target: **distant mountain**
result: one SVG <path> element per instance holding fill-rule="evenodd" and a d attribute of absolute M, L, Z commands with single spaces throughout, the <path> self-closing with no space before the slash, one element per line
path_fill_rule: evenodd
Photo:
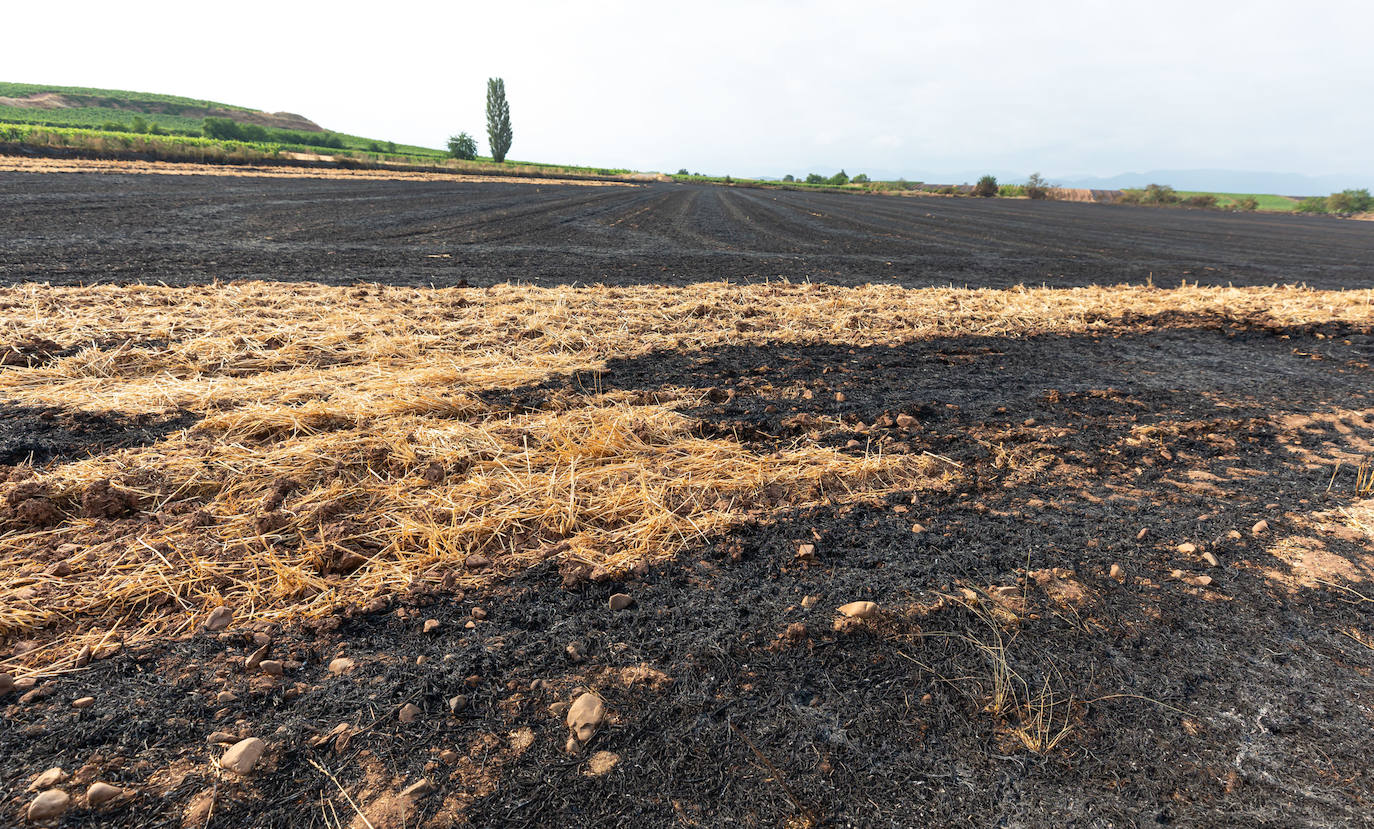
<path fill-rule="evenodd" d="M 1374 186 L 1370 176 L 1342 176 L 1338 175 L 1308 176 L 1303 174 L 1211 169 L 1190 170 L 1156 170 L 1138 173 L 1126 173 L 1110 177 L 1071 176 L 1049 177 L 1052 181 L 1063 186 L 1096 189 L 1118 189 L 1143 187 L 1151 183 L 1166 184 L 1178 190 L 1241 193 L 1264 193 L 1295 196 L 1325 195 L 1345 189 Z"/>

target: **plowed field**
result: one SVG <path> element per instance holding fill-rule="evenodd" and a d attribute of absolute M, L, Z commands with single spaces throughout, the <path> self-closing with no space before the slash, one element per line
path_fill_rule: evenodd
<path fill-rule="evenodd" d="M 13 172 L 0 174 L 0 826 L 22 825 L 40 789 L 66 827 L 831 826 L 1366 826 L 1374 751 L 1374 227 L 1364 223 L 1077 204 L 834 195 L 669 185 L 614 186 Z M 238 766 L 229 747 L 260 739 L 261 759 Z M 119 790 L 102 803 L 95 781 Z"/>

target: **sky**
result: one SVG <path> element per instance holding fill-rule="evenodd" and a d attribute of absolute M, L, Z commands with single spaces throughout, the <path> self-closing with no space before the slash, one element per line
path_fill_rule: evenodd
<path fill-rule="evenodd" d="M 14 4 L 5 10 L 6 46 L 0 53 L 0 80 L 161 92 L 304 115 L 332 130 L 436 148 L 461 129 L 473 133 L 486 153 L 484 98 L 487 77 L 505 79 L 514 133 L 510 158 L 638 169 L 772 177 L 839 170 L 886 178 L 957 182 L 984 170 L 1022 176 L 1036 170 L 1058 180 L 1162 169 L 1258 170 L 1349 178 L 1353 186 L 1374 186 L 1374 70 L 1370 65 L 1374 3 L 1337 0 L 1223 2 L 1158 0 L 949 0 L 945 2 L 551 2 L 371 4 L 353 11 L 346 3 L 244 5 L 146 0 L 136 6 L 79 0 L 63 4 L 60 23 L 45 4 Z"/>

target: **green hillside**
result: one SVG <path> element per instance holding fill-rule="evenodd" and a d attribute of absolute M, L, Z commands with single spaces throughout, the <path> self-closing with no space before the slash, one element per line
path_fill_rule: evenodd
<path fill-rule="evenodd" d="M 285 145 L 320 146 L 430 158 L 443 158 L 447 153 L 438 149 L 393 143 L 388 141 L 327 131 L 302 116 L 286 113 L 268 113 L 241 106 L 177 96 L 119 90 L 0 82 L 0 123 L 131 133 L 201 137 L 206 118 L 226 118 L 241 123 L 261 126 L 269 133 L 260 139 Z"/>

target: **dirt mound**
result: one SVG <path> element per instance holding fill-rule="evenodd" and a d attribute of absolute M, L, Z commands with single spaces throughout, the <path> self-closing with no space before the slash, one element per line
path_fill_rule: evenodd
<path fill-rule="evenodd" d="M 19 108 L 48 110 L 55 109 L 70 108 L 78 105 L 65 96 L 57 93 L 36 93 L 31 95 L 17 98 L 0 96 L 0 105 Z"/>

